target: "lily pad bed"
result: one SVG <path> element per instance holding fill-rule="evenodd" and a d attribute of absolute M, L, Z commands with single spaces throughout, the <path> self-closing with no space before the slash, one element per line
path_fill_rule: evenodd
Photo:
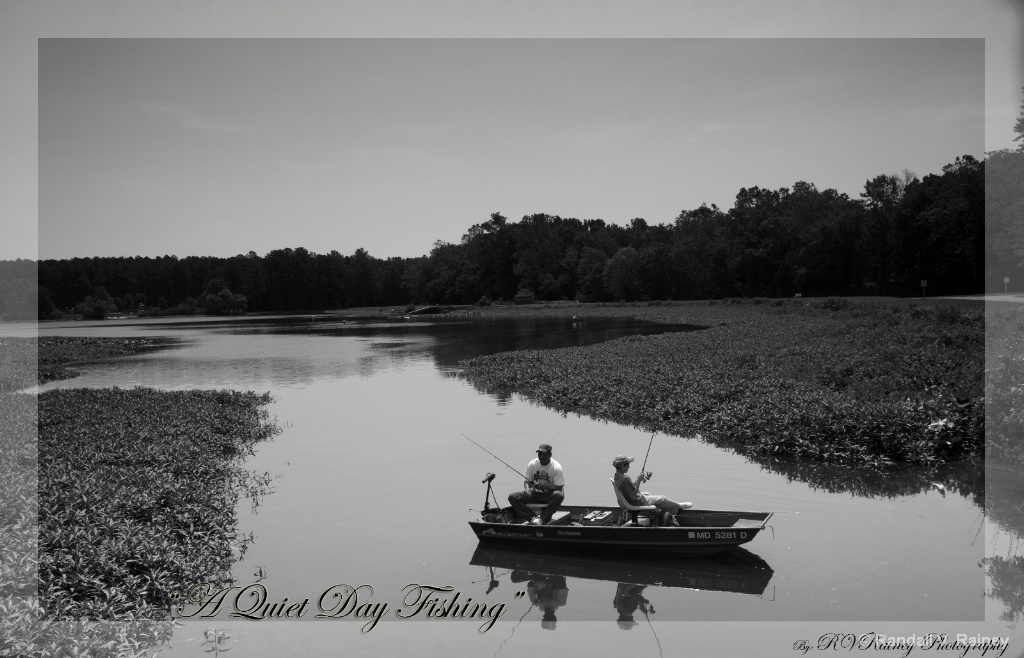
<path fill-rule="evenodd" d="M 157 345 L 157 340 L 146 338 L 134 338 L 44 337 L 38 339 L 38 380 L 41 385 L 50 381 L 69 379 L 78 376 L 77 372 L 66 367 L 70 364 L 128 355 Z"/>
<path fill-rule="evenodd" d="M 263 407 L 271 401 L 269 395 L 228 391 L 161 391 L 142 387 L 131 389 L 71 389 L 48 391 L 39 395 L 39 591 L 47 616 L 54 619 L 167 620 L 174 597 L 201 582 L 219 583 L 229 580 L 233 544 L 238 548 L 235 508 L 246 474 L 240 463 L 256 443 L 275 433 Z"/>
<path fill-rule="evenodd" d="M 57 621 L 47 617 L 38 595 L 38 486 L 36 461 L 37 396 L 30 394 L 0 393 L 0 479 L 4 484 L 4 493 L 0 497 L 0 655 L 43 658 L 71 656 L 145 656 L 168 641 L 173 633 L 172 622 L 109 623 L 87 620 Z"/>
<path fill-rule="evenodd" d="M 171 342 L 165 339 L 142 338 L 64 337 L 53 337 L 33 338 L 0 337 L 0 391 L 18 390 L 37 384 L 41 385 L 53 381 L 70 379 L 79 376 L 78 372 L 68 367 L 73 364 L 133 354 L 165 345 Z"/>
<path fill-rule="evenodd" d="M 247 543 L 236 527 L 235 508 L 240 495 L 258 496 L 267 481 L 242 469 L 242 459 L 278 429 L 267 420 L 268 395 L 227 391 L 159 391 L 151 389 L 59 389 L 37 394 L 11 392 L 37 384 L 37 365 L 71 363 L 116 356 L 151 347 L 145 340 L 101 339 L 28 339 L 0 338 L 0 479 L 5 485 L 0 501 L 0 655 L 64 656 L 75 655 L 147 656 L 171 637 L 170 609 L 175 595 L 198 582 L 222 583 L 230 579 L 230 565 Z"/>
<path fill-rule="evenodd" d="M 661 318 L 705 326 L 703 331 L 626 338 L 586 347 L 501 353 L 464 361 L 460 375 L 485 391 L 520 394 L 552 409 L 679 436 L 696 436 L 746 455 L 789 457 L 840 464 L 930 464 L 982 457 L 984 442 L 984 316 L 981 309 L 866 303 L 829 299 L 815 302 L 757 300 L 729 305 L 691 305 L 657 309 Z"/>
<path fill-rule="evenodd" d="M 36 515 L 37 503 L 35 438 L 36 420 L 35 396 L 22 394 L 0 393 L 0 479 L 4 489 L 0 497 L 0 655 L 26 655 L 25 646 L 32 635 L 37 635 L 36 623 L 40 612 L 36 596 L 36 542 L 37 534 Z"/>

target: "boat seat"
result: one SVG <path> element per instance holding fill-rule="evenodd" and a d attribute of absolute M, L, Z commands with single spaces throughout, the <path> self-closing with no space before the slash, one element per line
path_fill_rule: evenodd
<path fill-rule="evenodd" d="M 654 505 L 637 506 L 633 505 L 627 501 L 622 492 L 616 484 L 613 477 L 611 480 L 618 504 L 620 508 L 628 512 L 630 517 L 628 524 L 637 525 L 638 512 L 654 512 L 654 518 L 657 519 L 660 510 Z"/>
<path fill-rule="evenodd" d="M 571 520 L 569 511 L 554 511 L 548 525 L 568 525 Z M 539 517 L 540 513 L 546 506 L 545 504 L 531 503 L 527 503 L 526 505 L 533 513 L 535 517 Z"/>
<path fill-rule="evenodd" d="M 526 507 L 528 507 L 533 513 L 533 517 L 539 517 L 541 512 L 546 506 L 546 504 L 540 503 L 526 503 Z"/>

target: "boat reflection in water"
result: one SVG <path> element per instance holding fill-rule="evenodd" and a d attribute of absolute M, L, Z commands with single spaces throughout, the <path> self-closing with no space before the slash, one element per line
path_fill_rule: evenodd
<path fill-rule="evenodd" d="M 526 583 L 526 592 L 532 605 L 542 613 L 542 628 L 554 629 L 557 621 L 557 611 L 568 604 L 568 578 L 615 582 L 615 589 L 610 593 L 620 627 L 627 629 L 636 624 L 634 616 L 638 610 L 645 615 L 656 611 L 643 593 L 648 586 L 747 594 L 762 596 L 775 573 L 763 559 L 740 546 L 712 556 L 680 559 L 663 557 L 632 557 L 621 554 L 583 554 L 498 547 L 480 543 L 469 564 L 491 568 L 488 594 L 500 585 L 501 579 L 507 575 L 511 583 Z M 510 573 L 496 575 L 498 568 Z"/>

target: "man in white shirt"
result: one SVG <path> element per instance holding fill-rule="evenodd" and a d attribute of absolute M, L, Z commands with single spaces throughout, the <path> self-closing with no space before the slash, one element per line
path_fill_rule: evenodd
<path fill-rule="evenodd" d="M 540 524 L 549 524 L 553 514 L 564 499 L 564 481 L 563 470 L 559 463 L 551 458 L 552 445 L 544 443 L 539 446 L 536 452 L 538 456 L 528 464 L 525 474 L 525 490 L 512 493 L 507 497 L 516 513 L 516 518 L 532 519 L 533 513 L 526 505 L 530 503 L 542 503 L 546 505 L 540 512 Z"/>

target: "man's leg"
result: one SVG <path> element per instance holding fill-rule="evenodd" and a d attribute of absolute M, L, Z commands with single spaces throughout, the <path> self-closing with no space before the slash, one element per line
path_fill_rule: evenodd
<path fill-rule="evenodd" d="M 533 511 L 526 506 L 527 503 L 533 502 L 533 496 L 525 491 L 518 491 L 508 495 L 508 500 L 515 513 L 515 520 L 522 519 L 530 519 L 533 515 Z"/>
<path fill-rule="evenodd" d="M 547 500 L 547 505 L 541 512 L 541 523 L 546 524 L 550 522 L 553 514 L 556 511 L 557 507 L 561 505 L 564 500 L 564 492 L 555 490 L 557 491 L 551 491 Z"/>
<path fill-rule="evenodd" d="M 672 514 L 678 514 L 681 510 L 691 508 L 692 504 L 688 502 L 684 503 L 679 503 L 665 496 L 644 494 L 646 503 L 657 507 L 661 510 L 670 512 Z"/>

